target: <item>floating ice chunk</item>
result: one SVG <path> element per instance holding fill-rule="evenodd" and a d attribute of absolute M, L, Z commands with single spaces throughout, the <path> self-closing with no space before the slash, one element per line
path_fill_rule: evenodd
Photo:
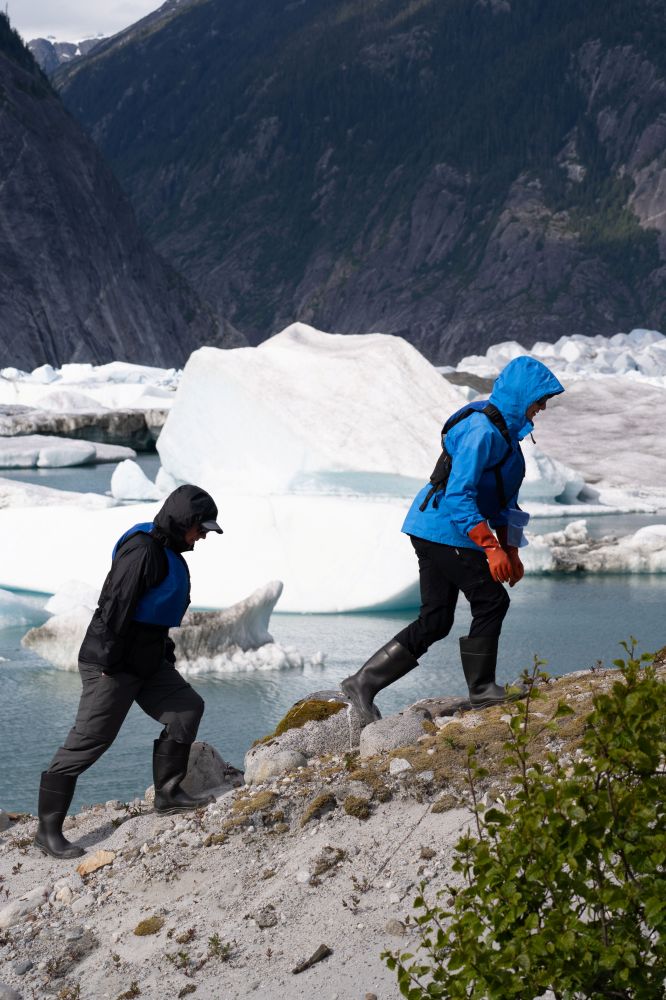
<path fill-rule="evenodd" d="M 0 437 L 0 467 L 5 468 L 48 467 L 56 467 L 80 465 L 88 463 L 94 460 L 96 453 L 95 445 L 82 441 L 77 441 L 43 435 L 28 435 L 21 437 Z"/>
<path fill-rule="evenodd" d="M 137 455 L 132 449 L 122 446 L 99 443 L 48 435 L 25 435 L 12 437 L 0 436 L 0 468 L 23 468 L 38 467 L 42 468 L 69 467 L 99 462 L 116 461 Z"/>
<path fill-rule="evenodd" d="M 0 588 L 0 628 L 40 624 L 48 617 L 48 613 L 45 609 L 43 600 L 18 595 Z"/>
<path fill-rule="evenodd" d="M 134 460 L 128 459 L 117 465 L 111 477 L 111 494 L 118 500 L 158 500 L 164 495 L 157 485 L 147 477 L 140 466 Z"/>
<path fill-rule="evenodd" d="M 527 572 L 647 573 L 666 573 L 666 524 L 652 525 L 641 528 L 633 534 L 618 539 L 611 536 L 597 540 L 588 538 L 586 521 L 578 520 L 569 524 L 564 530 L 530 537 L 530 546 L 525 551 L 524 564 Z"/>
<path fill-rule="evenodd" d="M 31 649 L 48 662 L 63 670 L 76 670 L 78 663 L 78 653 L 86 630 L 91 618 L 91 610 L 82 606 L 62 614 L 55 615 L 38 627 L 30 629 L 21 639 L 21 645 Z"/>
<path fill-rule="evenodd" d="M 178 668 L 185 673 L 222 673 L 272 669 L 288 669 L 304 667 L 306 660 L 297 650 L 276 644 L 268 630 L 270 616 L 282 592 L 282 582 L 272 581 L 232 607 L 220 612 L 202 611 L 187 612 L 181 627 L 172 630 L 171 635 L 175 643 Z M 83 584 L 70 582 L 64 590 L 53 596 L 47 607 L 59 610 L 41 626 L 28 631 L 21 641 L 53 665 L 66 670 L 76 670 L 79 649 L 97 601 L 97 593 Z M 321 653 L 307 660 L 311 664 L 323 663 Z M 77 597 L 82 603 L 73 605 Z"/>
<path fill-rule="evenodd" d="M 15 539 L 16 543 L 23 547 L 25 561 L 26 545 L 32 549 L 33 539 L 39 535 L 47 517 L 52 528 L 57 531 L 57 517 L 42 510 L 37 517 L 34 512 L 27 513 L 26 508 L 49 508 L 74 507 L 84 510 L 114 507 L 118 504 L 115 499 L 94 493 L 81 493 L 56 489 L 4 478 L 0 478 L 0 514 L 7 514 L 9 508 L 21 508 L 21 530 L 27 532 L 24 537 Z M 41 560 L 32 563 L 36 570 L 36 578 L 26 589 L 48 592 L 54 589 L 47 585 L 41 586 L 38 580 Z M 5 535 L 0 562 L 0 573 L 2 573 L 2 563 L 8 552 L 9 539 Z M 45 548 L 34 550 L 40 554 L 51 549 L 52 538 L 44 537 L 42 541 Z M 13 581 L 7 585 L 14 586 Z"/>
<path fill-rule="evenodd" d="M 51 365 L 45 364 L 33 370 L 33 372 L 26 376 L 26 380 L 41 384 L 47 384 L 59 380 L 60 376 Z"/>

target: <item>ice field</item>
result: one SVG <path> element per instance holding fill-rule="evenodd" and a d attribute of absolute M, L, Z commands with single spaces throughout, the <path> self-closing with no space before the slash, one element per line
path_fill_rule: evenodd
<path fill-rule="evenodd" d="M 219 506 L 224 535 L 208 539 L 187 557 L 192 569 L 194 606 L 213 609 L 229 608 L 270 579 L 285 584 L 277 611 L 323 613 L 413 608 L 417 598 L 416 560 L 400 525 L 415 491 L 426 481 L 438 455 L 440 427 L 447 416 L 475 394 L 469 388 L 453 385 L 403 339 L 379 334 L 340 337 L 296 323 L 258 347 L 226 351 L 205 347 L 193 353 L 182 373 L 119 363 L 104 366 L 66 365 L 57 372 L 46 366 L 30 374 L 7 368 L 0 372 L 0 402 L 49 408 L 171 407 L 157 446 L 162 466 L 154 484 L 133 461 L 125 460 L 114 470 L 110 498 L 33 487 L 6 479 L 0 481 L 0 587 L 52 594 L 74 579 L 98 590 L 107 570 L 113 544 L 131 522 L 152 520 L 162 497 L 180 482 L 194 482 L 211 492 Z M 456 369 L 489 378 L 518 353 L 533 353 L 550 366 L 567 390 L 536 419 L 535 443 L 524 441 L 527 472 L 520 503 L 534 518 L 527 533 L 533 543 L 522 552 L 527 572 L 662 573 L 666 567 L 666 528 L 652 525 L 624 538 L 589 539 L 584 528 L 538 535 L 539 517 L 586 518 L 608 512 L 663 511 L 666 524 L 666 451 L 661 443 L 657 418 L 666 404 L 666 337 L 654 331 L 635 330 L 606 340 L 575 335 L 550 345 L 536 343 L 530 352 L 514 343 L 494 345 L 484 358 L 465 358 Z"/>

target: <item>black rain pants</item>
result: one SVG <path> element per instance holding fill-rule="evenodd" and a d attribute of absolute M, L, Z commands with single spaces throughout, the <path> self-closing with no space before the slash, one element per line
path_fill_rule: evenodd
<path fill-rule="evenodd" d="M 435 642 L 449 634 L 452 627 L 459 591 L 463 593 L 471 605 L 472 619 L 469 636 L 496 638 L 500 635 L 503 620 L 509 608 L 510 600 L 504 586 L 492 579 L 485 554 L 479 550 L 468 548 L 459 548 L 410 536 L 412 544 L 418 556 L 421 599 L 421 606 L 418 618 L 394 637 L 394 638 L 417 659 Z"/>
<path fill-rule="evenodd" d="M 183 678 L 171 663 L 164 662 L 161 668 L 145 677 L 124 671 L 106 675 L 100 667 L 80 662 L 79 666 L 83 687 L 75 722 L 63 745 L 56 753 L 48 768 L 48 772 L 78 776 L 95 762 L 113 743 L 132 705 L 136 701 L 143 711 L 165 727 L 161 737 L 188 745 L 194 742 L 204 708 L 204 701 Z"/>

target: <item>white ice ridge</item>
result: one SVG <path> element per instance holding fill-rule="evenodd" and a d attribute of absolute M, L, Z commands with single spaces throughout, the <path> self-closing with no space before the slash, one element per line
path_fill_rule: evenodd
<path fill-rule="evenodd" d="M 185 673 L 202 674 L 303 667 L 306 660 L 297 650 L 275 643 L 268 629 L 271 614 L 282 591 L 281 581 L 271 581 L 234 606 L 219 612 L 191 611 L 186 614 L 181 627 L 172 629 L 170 633 L 175 643 L 178 670 Z M 48 621 L 28 631 L 20 642 L 59 669 L 76 670 L 79 648 L 97 602 L 98 592 L 84 584 L 71 581 L 39 611 L 42 622 L 45 614 L 53 612 Z M 322 654 L 316 654 L 306 662 L 313 664 L 323 664 Z M 0 591 L 0 623 L 2 619 L 4 592 Z M 6 605 L 11 611 L 11 601 Z"/>
<path fill-rule="evenodd" d="M 558 377 L 579 378 L 588 378 L 593 375 L 614 375 L 635 373 L 666 384 L 666 336 L 654 330 L 635 329 L 628 333 L 619 333 L 609 337 L 576 334 L 561 338 L 553 344 L 539 341 L 528 349 L 512 340 L 491 346 L 484 356 L 472 355 L 462 358 L 455 370 L 493 379 L 509 361 L 516 357 L 528 354 L 542 360 Z"/>
<path fill-rule="evenodd" d="M 91 442 L 48 435 L 26 435 L 22 436 L 0 436 L 0 468 L 45 468 L 68 467 L 103 462 L 118 462 L 136 457 L 134 450 L 128 447 Z"/>
<path fill-rule="evenodd" d="M 139 409 L 166 408 L 172 403 L 181 373 L 174 369 L 164 369 L 113 361 L 100 367 L 89 364 L 65 364 L 58 370 L 46 364 L 29 373 L 13 368 L 0 369 L 0 404 L 17 404 L 46 409 L 55 409 L 62 412 L 91 411 L 98 409 Z"/>
<path fill-rule="evenodd" d="M 279 611 L 329 612 L 413 607 L 417 598 L 417 566 L 410 543 L 400 530 L 407 501 L 377 499 L 370 497 L 285 496 L 264 497 L 224 496 L 221 501 L 219 518 L 225 534 L 210 536 L 198 543 L 194 552 L 185 554 L 192 572 L 192 600 L 195 607 L 225 609 L 256 588 L 257 579 L 286 579 Z M 51 505 L 44 508 L 0 508 L 0 586 L 55 594 L 72 576 L 99 588 L 109 568 L 114 543 L 133 523 L 152 522 L 161 504 L 142 504 L 98 510 Z"/>

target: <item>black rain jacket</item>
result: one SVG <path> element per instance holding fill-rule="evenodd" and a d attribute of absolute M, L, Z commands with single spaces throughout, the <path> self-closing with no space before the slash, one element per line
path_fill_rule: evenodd
<path fill-rule="evenodd" d="M 147 590 L 160 584 L 168 574 L 168 562 L 164 549 L 169 548 L 179 554 L 194 547 L 185 544 L 184 533 L 196 523 L 217 518 L 217 507 L 209 494 L 196 486 L 183 485 L 171 493 L 156 516 L 150 534 L 138 533 L 127 539 L 117 551 L 103 586 L 98 603 L 80 649 L 79 660 L 86 664 L 98 665 L 106 674 L 129 672 L 145 676 L 152 673 L 166 663 L 175 663 L 174 645 L 167 627 L 147 624 L 133 620 L 138 602 Z"/>

